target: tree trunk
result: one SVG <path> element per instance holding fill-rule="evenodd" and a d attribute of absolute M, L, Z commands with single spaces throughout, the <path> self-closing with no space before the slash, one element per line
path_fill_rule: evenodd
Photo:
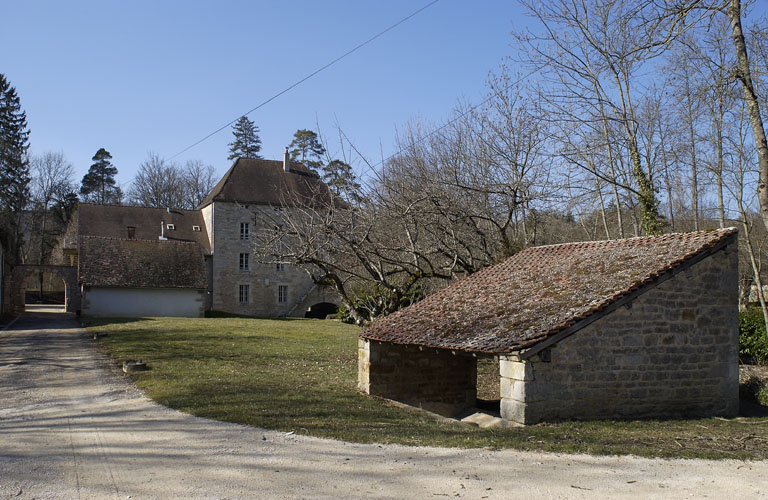
<path fill-rule="evenodd" d="M 589 162 L 589 166 L 594 173 L 595 185 L 599 201 L 601 216 L 606 238 L 607 240 L 611 240 L 606 214 L 600 179 L 596 171 L 596 166 L 592 159 L 592 155 L 590 154 Z"/>
<path fill-rule="evenodd" d="M 669 163 L 667 157 L 664 140 L 664 135 L 660 120 L 660 143 L 666 186 L 667 196 L 669 207 L 670 226 L 672 231 L 675 232 L 675 223 L 671 180 L 669 173 Z"/>
<path fill-rule="evenodd" d="M 691 102 L 691 98 L 688 79 L 688 75 L 686 73 L 686 87 L 688 94 L 687 99 L 689 135 L 691 143 L 691 165 L 692 203 L 694 223 L 694 230 L 698 231 L 700 229 L 699 224 L 699 212 L 698 189 L 698 178 L 696 150 L 696 139 L 693 122 L 693 110 Z"/>
<path fill-rule="evenodd" d="M 720 96 L 718 108 L 720 113 L 714 117 L 717 162 L 716 171 L 716 184 L 718 200 L 719 218 L 720 229 L 725 227 L 725 212 L 723 190 L 723 178 L 724 156 L 723 147 L 723 117 L 724 113 L 723 109 L 722 96 Z"/>
<path fill-rule="evenodd" d="M 759 107 L 759 101 L 752 81 L 748 58 L 747 49 L 741 23 L 741 0 L 731 0 L 727 13 L 730 20 L 732 31 L 732 36 L 737 56 L 737 78 L 742 85 L 758 156 L 759 174 L 757 193 L 761 216 L 764 224 L 768 230 L 768 145 Z"/>
<path fill-rule="evenodd" d="M 618 234 L 619 239 L 625 238 L 620 200 L 616 179 L 616 171 L 614 163 L 613 151 L 611 147 L 611 142 L 607 124 L 607 120 L 604 109 L 604 105 L 602 99 L 599 99 L 599 107 L 604 137 L 608 155 L 608 160 L 611 173 L 611 177 L 614 181 L 612 185 L 613 192 L 616 205 L 617 218 Z M 599 90 L 595 84 L 595 91 L 598 96 L 600 95 Z"/>

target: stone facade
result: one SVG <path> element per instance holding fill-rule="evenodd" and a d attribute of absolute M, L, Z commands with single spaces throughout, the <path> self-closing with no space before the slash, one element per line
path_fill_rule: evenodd
<path fill-rule="evenodd" d="M 502 418 L 528 425 L 546 420 L 683 416 L 735 416 L 738 411 L 738 280 L 736 243 L 680 272 L 631 301 L 537 355 L 525 360 L 517 356 L 502 356 L 500 361 Z"/>
<path fill-rule="evenodd" d="M 313 290 L 314 285 L 305 272 L 286 263 L 281 269 L 276 265 L 258 264 L 252 250 L 254 233 L 259 229 L 256 224 L 260 218 L 255 215 L 260 210 L 273 210 L 267 207 L 225 202 L 214 202 L 201 210 L 211 242 L 212 260 L 211 279 L 211 309 L 238 314 L 266 317 L 293 316 L 303 317 L 305 310 L 296 307 Z M 247 269 L 241 269 L 241 253 L 248 256 Z M 248 224 L 247 236 L 241 237 L 241 224 Z M 247 287 L 247 296 L 241 298 L 241 287 Z"/>
<path fill-rule="evenodd" d="M 384 397 L 428 410 L 446 416 L 452 416 L 464 409 L 475 404 L 476 394 L 477 363 L 475 358 L 466 353 L 432 349 L 421 349 L 417 346 L 410 346 L 359 339 L 358 388 L 371 395 Z"/>

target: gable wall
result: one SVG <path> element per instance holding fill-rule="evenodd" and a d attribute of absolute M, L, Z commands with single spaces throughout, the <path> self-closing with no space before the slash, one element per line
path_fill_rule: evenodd
<path fill-rule="evenodd" d="M 254 212 L 258 210 L 273 210 L 269 207 L 240 205 L 235 203 L 216 202 L 211 205 L 211 230 L 214 252 L 212 263 L 213 288 L 212 309 L 231 313 L 267 317 L 276 317 L 288 315 L 294 307 L 313 288 L 313 283 L 305 273 L 293 266 L 286 264 L 284 271 L 277 271 L 275 265 L 257 264 L 252 249 L 253 239 L 258 230 Z M 239 304 L 239 288 L 240 284 L 249 286 L 249 303 Z M 282 304 L 278 303 L 278 285 L 288 286 L 288 301 Z M 250 240 L 240 240 L 240 222 L 249 222 Z M 240 253 L 249 253 L 249 271 L 240 271 L 239 266 Z"/>
<path fill-rule="evenodd" d="M 209 243 L 211 250 L 211 254 L 213 254 L 215 250 L 214 247 L 214 241 L 213 237 L 214 233 L 213 220 L 213 213 L 214 205 L 210 204 L 200 210 L 202 215 L 208 237 Z"/>
<path fill-rule="evenodd" d="M 545 362 L 538 357 L 527 361 L 516 361 L 511 357 L 501 357 L 502 416 L 509 420 L 528 424 L 546 420 L 703 415 L 734 416 L 738 411 L 738 279 L 736 242 L 682 272 L 635 299 L 629 308 L 622 306 L 562 341 L 550 350 L 551 361 Z"/>

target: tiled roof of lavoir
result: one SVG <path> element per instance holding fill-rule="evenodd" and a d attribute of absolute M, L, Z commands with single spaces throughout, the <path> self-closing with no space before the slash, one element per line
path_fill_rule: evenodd
<path fill-rule="evenodd" d="M 144 288 L 185 288 L 204 289 L 208 287 L 207 274 L 203 250 L 199 244 L 193 242 L 134 240 L 84 236 L 80 238 L 79 253 L 79 281 L 88 286 Z"/>
<path fill-rule="evenodd" d="M 716 230 L 617 240 L 573 243 L 529 248 L 494 266 L 485 269 L 455 283 L 415 304 L 376 321 L 361 334 L 362 338 L 439 348 L 489 353 L 512 352 L 529 347 L 554 335 L 603 310 L 627 295 L 647 285 L 690 260 L 736 240 L 736 229 L 729 228 Z"/>

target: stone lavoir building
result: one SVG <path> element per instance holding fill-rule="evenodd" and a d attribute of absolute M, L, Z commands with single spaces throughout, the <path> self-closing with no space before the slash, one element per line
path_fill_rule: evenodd
<path fill-rule="evenodd" d="M 83 313 L 104 316 L 199 316 L 209 310 L 264 317 L 297 316 L 323 317 L 338 305 L 338 296 L 330 290 L 315 286 L 304 271 L 288 264 L 269 265 L 257 263 L 252 251 L 253 235 L 259 230 L 257 212 L 267 210 L 271 211 L 290 210 L 291 200 L 314 198 L 328 190 L 318 177 L 303 166 L 290 161 L 286 154 L 283 162 L 257 159 L 238 159 L 196 210 L 183 210 L 81 203 L 57 251 L 63 264 L 78 267 L 78 278 L 84 306 Z M 194 270 L 193 276 L 178 269 L 173 260 L 177 261 Z M 201 288 L 204 298 L 201 308 Z M 121 300 L 130 295 L 131 301 Z M 157 305 L 146 309 L 147 304 Z"/>
<path fill-rule="evenodd" d="M 734 416 L 738 410 L 738 314 L 737 231 L 729 229 L 618 240 L 576 243 L 529 248 L 500 263 L 476 273 L 407 308 L 379 320 L 359 336 L 359 386 L 362 391 L 452 416 L 476 404 L 477 357 L 498 356 L 500 371 L 500 413 L 504 420 L 523 424 L 570 419 L 666 417 L 670 416 Z"/>

